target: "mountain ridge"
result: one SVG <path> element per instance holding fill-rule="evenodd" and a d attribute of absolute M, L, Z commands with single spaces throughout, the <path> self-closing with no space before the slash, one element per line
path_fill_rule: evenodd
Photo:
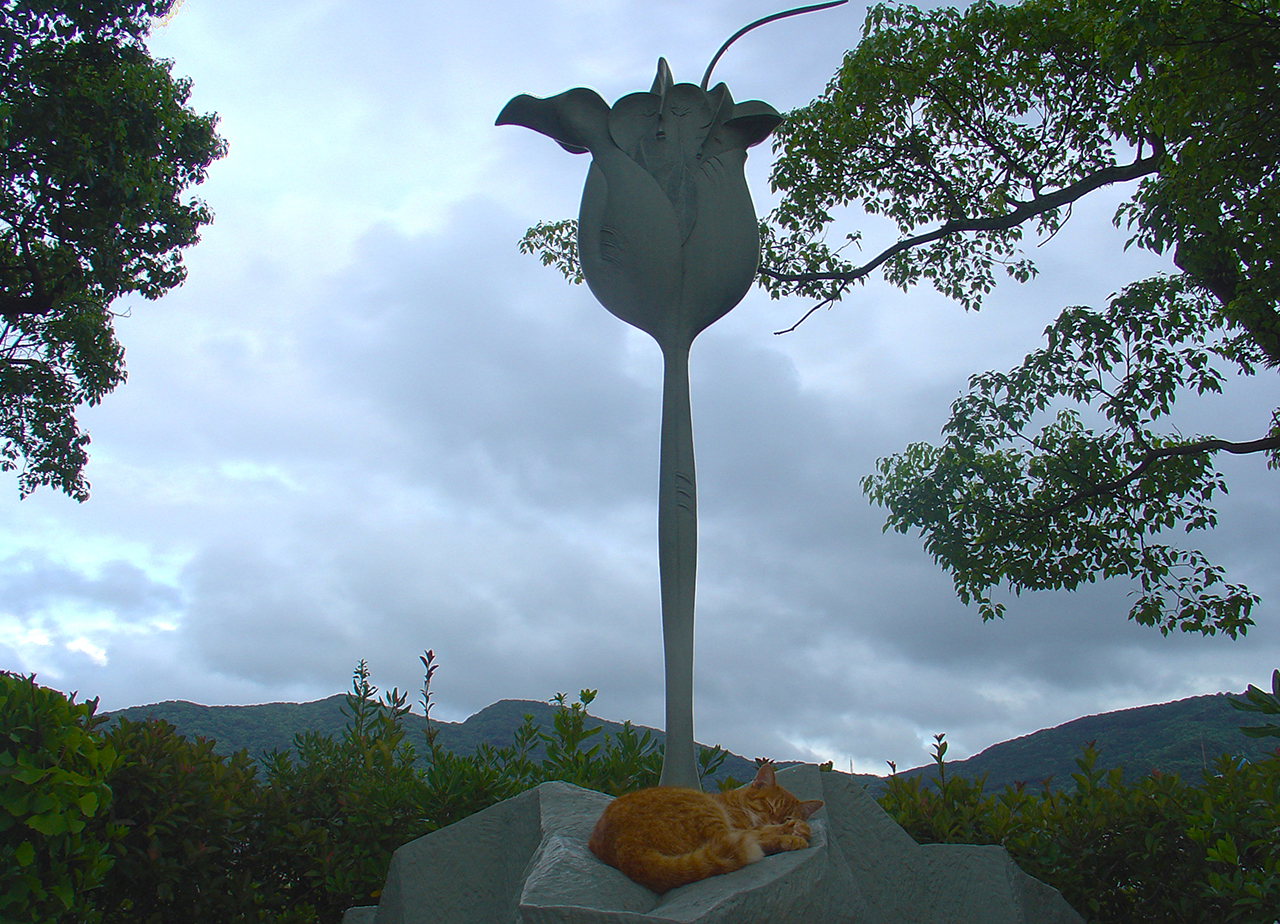
<path fill-rule="evenodd" d="M 1249 718 L 1231 707 L 1228 700 L 1243 694 L 1216 693 L 1086 716 L 992 745 L 966 759 L 947 762 L 947 773 L 985 779 L 986 789 L 1000 790 L 1005 784 L 1045 782 L 1054 789 L 1070 785 L 1082 745 L 1092 741 L 1099 752 L 1099 767 L 1121 767 L 1129 780 L 1154 770 L 1194 781 L 1211 770 L 1219 754 L 1254 760 L 1275 752 L 1276 739 L 1251 739 L 1238 730 Z M 274 749 L 289 750 L 295 734 L 311 731 L 337 736 L 345 726 L 344 693 L 306 703 L 272 703 L 247 706 L 205 706 L 185 701 L 168 701 L 104 713 L 136 721 L 153 715 L 171 722 L 182 734 L 213 739 L 218 752 L 228 754 L 245 747 L 254 758 Z M 509 744 L 526 714 L 546 731 L 551 729 L 556 706 L 541 701 L 499 700 L 458 723 L 433 720 L 439 745 L 464 756 L 483 743 L 498 747 Z M 715 778 L 749 779 L 754 770 L 754 761 L 730 752 Z M 404 719 L 411 742 L 426 728 L 425 717 L 410 713 Z M 930 763 L 899 772 L 900 776 L 930 775 L 936 766 Z M 591 716 L 607 734 L 616 735 L 623 724 Z M 636 725 L 639 734 L 649 731 L 657 744 L 666 740 L 661 730 Z M 854 774 L 878 789 L 884 778 L 869 774 Z"/>
<path fill-rule="evenodd" d="M 1174 773 L 1186 781 L 1198 781 L 1202 774 L 1213 772 L 1214 761 L 1223 754 L 1254 761 L 1275 752 L 1280 740 L 1248 738 L 1238 728 L 1251 724 L 1248 715 L 1232 708 L 1229 701 L 1244 694 L 1215 693 L 1085 716 L 993 745 L 962 761 L 947 762 L 948 771 L 975 778 L 986 774 L 986 789 L 999 789 L 1007 784 L 1051 782 L 1052 789 L 1068 785 L 1084 745 L 1091 742 L 1099 752 L 1098 767 L 1122 767 L 1126 781 L 1153 771 Z M 903 772 L 910 776 L 931 771 L 934 765 L 928 764 Z"/>
<path fill-rule="evenodd" d="M 291 750 L 294 734 L 313 732 L 338 737 L 347 723 L 343 711 L 347 694 L 337 694 L 309 703 L 270 703 L 247 706 L 204 706 L 186 701 L 167 701 L 102 713 L 111 721 L 120 716 L 135 722 L 152 716 L 171 722 L 183 735 L 204 737 L 216 741 L 215 751 L 226 755 L 245 748 L 254 759 L 271 750 Z M 479 744 L 501 747 L 511 744 L 514 731 L 522 724 L 525 715 L 531 715 L 544 733 L 551 733 L 556 706 L 546 702 L 523 700 L 498 700 L 458 723 L 432 719 L 438 745 L 462 756 L 472 755 Z M 755 761 L 727 752 L 725 760 L 711 779 L 718 781 L 729 775 L 739 780 L 749 779 L 755 772 Z M 419 746 L 428 721 L 422 715 L 410 713 L 402 717 L 409 741 L 418 748 L 418 764 L 426 763 L 425 749 Z M 589 727 L 598 724 L 604 734 L 615 735 L 622 730 L 623 724 L 591 715 Z M 649 731 L 655 744 L 665 743 L 663 731 L 645 726 L 634 726 L 639 734 Z M 530 753 L 535 760 L 540 760 L 546 749 L 540 742 Z M 778 761 L 779 767 L 790 766 L 797 761 Z M 601 739 L 592 738 L 588 745 Z"/>

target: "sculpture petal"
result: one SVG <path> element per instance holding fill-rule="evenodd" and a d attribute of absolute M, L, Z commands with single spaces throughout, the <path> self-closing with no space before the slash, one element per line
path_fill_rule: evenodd
<path fill-rule="evenodd" d="M 722 82 L 707 93 L 709 103 L 714 113 L 701 149 L 698 153 L 698 161 L 717 156 L 724 151 L 739 146 L 739 135 L 725 128 L 725 123 L 733 116 L 735 104 L 727 85 Z"/>
<path fill-rule="evenodd" d="M 677 84 L 666 88 L 661 95 L 652 92 L 631 94 L 615 103 L 609 119 L 610 134 L 615 143 L 655 179 L 673 205 L 680 225 L 682 240 L 687 239 L 697 216 L 696 184 L 693 177 L 707 133 L 714 121 L 715 110 L 707 94 L 694 84 Z"/>
<path fill-rule="evenodd" d="M 608 142 L 609 106 L 596 92 L 587 88 L 575 88 L 555 96 L 544 99 L 522 94 L 509 101 L 497 118 L 495 125 L 513 124 L 527 127 L 550 137 L 571 153 L 586 153 Z"/>
<path fill-rule="evenodd" d="M 622 151 L 613 146 L 594 153 L 582 199 L 579 221 L 578 249 L 584 277 L 596 298 L 614 315 L 653 336 L 661 344 L 666 344 L 679 296 L 682 271 L 681 244 L 675 210 L 657 181 Z"/>
<path fill-rule="evenodd" d="M 785 118 L 768 104 L 757 99 L 735 104 L 733 116 L 724 123 L 739 134 L 744 146 L 749 148 L 762 142 L 780 125 Z"/>
<path fill-rule="evenodd" d="M 704 148 L 704 157 L 711 157 L 731 148 L 745 149 L 760 143 L 772 133 L 784 119 L 770 104 L 755 100 L 735 103 L 726 85 L 721 82 L 709 92 L 710 97 L 717 102 L 717 117 Z"/>
<path fill-rule="evenodd" d="M 655 92 L 637 92 L 622 97 L 614 105 L 609 115 L 608 125 L 610 137 L 617 146 L 643 168 L 649 169 L 649 159 L 654 156 L 653 146 L 662 122 L 663 96 Z"/>
<path fill-rule="evenodd" d="M 746 152 L 741 148 L 733 148 L 703 160 L 696 174 L 698 215 L 693 231 L 683 247 L 684 268 L 679 312 L 689 340 L 738 304 L 754 282 L 759 260 L 759 230 L 744 171 Z"/>

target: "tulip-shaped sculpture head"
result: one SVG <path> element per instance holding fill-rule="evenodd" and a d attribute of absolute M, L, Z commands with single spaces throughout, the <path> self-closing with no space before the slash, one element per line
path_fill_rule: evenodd
<path fill-rule="evenodd" d="M 687 347 L 700 332 L 740 302 L 755 278 L 759 257 L 758 225 L 744 175 L 747 148 L 762 142 L 782 120 L 770 105 L 759 101 L 736 103 L 723 82 L 708 91 L 695 84 L 675 84 L 666 61 L 660 58 L 652 90 L 622 97 L 612 108 L 592 89 L 576 88 L 545 100 L 522 94 L 508 102 L 496 123 L 521 125 L 548 135 L 571 152 L 593 155 L 579 214 L 578 247 L 583 274 L 593 294 L 612 314 L 652 335 L 662 347 Z"/>

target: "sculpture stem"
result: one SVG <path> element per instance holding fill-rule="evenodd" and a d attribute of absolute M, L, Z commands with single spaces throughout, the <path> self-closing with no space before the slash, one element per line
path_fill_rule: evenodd
<path fill-rule="evenodd" d="M 664 652 L 666 706 L 665 752 L 659 785 L 700 788 L 693 735 L 693 657 L 697 535 L 696 485 L 688 374 L 689 344 L 663 345 L 664 375 L 658 510 L 658 537 Z"/>

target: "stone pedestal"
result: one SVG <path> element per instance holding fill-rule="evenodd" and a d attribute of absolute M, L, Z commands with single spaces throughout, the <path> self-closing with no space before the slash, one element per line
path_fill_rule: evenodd
<path fill-rule="evenodd" d="M 809 821 L 814 832 L 809 849 L 771 856 L 740 871 L 693 883 L 659 896 L 598 861 L 586 848 L 590 830 L 611 797 L 563 783 L 549 782 L 400 848 L 394 855 L 379 906 L 349 909 L 343 924 L 695 924 L 1021 924 L 1084 924 L 1057 891 L 1020 871 L 1003 847 L 916 844 L 857 783 L 845 776 L 804 766 L 778 772 L 778 782 L 801 799 L 823 799 L 826 805 Z"/>

